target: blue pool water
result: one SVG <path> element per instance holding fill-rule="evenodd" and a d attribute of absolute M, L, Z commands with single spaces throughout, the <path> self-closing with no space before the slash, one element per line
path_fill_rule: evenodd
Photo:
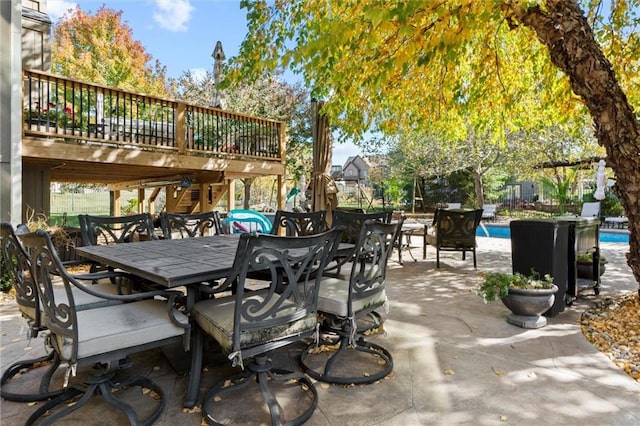
<path fill-rule="evenodd" d="M 609 231 L 605 229 L 600 229 L 599 237 L 600 242 L 629 243 L 629 236 L 628 232 L 613 231 Z M 488 232 L 490 237 L 503 238 L 510 238 L 510 229 L 508 226 L 490 225 L 484 225 L 484 227 Z M 482 227 L 478 227 L 476 235 L 479 236 L 487 236 Z"/>

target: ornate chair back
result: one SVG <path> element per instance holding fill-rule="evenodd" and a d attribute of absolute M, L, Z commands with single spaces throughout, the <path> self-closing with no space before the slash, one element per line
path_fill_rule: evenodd
<path fill-rule="evenodd" d="M 437 268 L 439 265 L 440 251 L 458 251 L 463 253 L 463 261 L 466 257 L 466 252 L 470 250 L 473 254 L 474 266 L 477 267 L 476 256 L 476 230 L 479 225 L 482 218 L 483 210 L 481 209 L 474 210 L 458 209 L 438 209 L 434 215 L 435 225 L 435 235 L 429 234 L 425 234 L 425 244 L 433 245 L 437 251 Z"/>
<path fill-rule="evenodd" d="M 2 252 L 2 259 L 15 290 L 16 302 L 21 313 L 28 323 L 31 337 L 36 337 L 40 331 L 46 328 L 42 326 L 41 321 L 38 294 L 30 270 L 30 266 L 29 257 L 21 243 L 18 239 L 12 225 L 6 222 L 0 223 L 0 244 Z"/>
<path fill-rule="evenodd" d="M 363 226 L 363 225 L 366 220 L 372 220 L 390 224 L 393 213 L 391 210 L 387 211 L 372 213 L 363 213 L 338 210 L 333 211 L 333 218 L 332 227 L 344 227 L 345 230 L 342 236 L 342 242 L 356 244 Z"/>
<path fill-rule="evenodd" d="M 344 229 L 341 240 L 341 242 L 346 243 L 353 244 L 355 249 L 365 221 L 371 220 L 383 223 L 390 223 L 394 212 L 391 210 L 373 213 L 364 213 L 339 210 L 333 211 L 333 218 L 332 227 L 340 227 Z M 325 270 L 327 274 L 340 274 L 341 269 L 344 264 L 350 262 L 354 256 L 354 251 L 348 252 L 341 252 Z"/>
<path fill-rule="evenodd" d="M 350 298 L 348 305 L 348 316 L 352 318 L 355 313 L 354 309 L 364 298 L 368 301 L 360 308 L 355 308 L 358 312 L 367 311 L 373 311 L 386 303 L 386 296 L 384 295 L 387 264 L 402 225 L 402 218 L 399 222 L 390 224 L 368 220 L 364 223 L 359 236 L 354 255 L 353 266 L 349 280 Z"/>
<path fill-rule="evenodd" d="M 306 212 L 294 212 L 279 210 L 275 213 L 275 218 L 271 234 L 276 235 L 280 235 L 280 229 L 284 229 L 284 235 L 289 236 L 301 236 L 318 234 L 325 231 L 326 227 L 326 211 Z"/>
<path fill-rule="evenodd" d="M 185 214 L 162 212 L 160 218 L 161 228 L 165 239 L 188 238 L 192 237 L 214 235 L 222 233 L 222 226 L 220 216 L 218 211 L 212 211 L 208 212 L 191 214 Z"/>
<path fill-rule="evenodd" d="M 29 338 L 35 337 L 46 328 L 43 323 L 38 294 L 31 270 L 31 265 L 28 255 L 16 234 L 20 235 L 28 233 L 26 226 L 19 226 L 15 232 L 11 224 L 3 222 L 0 226 L 0 243 L 3 271 L 7 271 L 12 282 L 19 311 L 28 323 L 29 331 Z M 22 359 L 6 367 L 0 380 L 0 393 L 3 399 L 11 401 L 26 402 L 46 400 L 61 394 L 62 390 L 49 390 L 52 377 L 59 364 L 53 363 L 54 352 L 48 354 L 35 359 Z M 21 386 L 23 383 L 19 381 L 15 387 L 8 383 L 13 379 L 17 379 L 24 371 L 37 368 L 42 366 L 48 366 L 47 370 L 41 377 L 39 389 L 37 392 L 24 392 Z"/>
<path fill-rule="evenodd" d="M 131 242 L 152 239 L 157 239 L 154 230 L 153 221 L 149 213 L 138 214 L 118 217 L 112 216 L 107 217 L 88 215 L 78 215 L 79 221 L 84 246 L 85 245 L 100 245 L 126 243 Z"/>

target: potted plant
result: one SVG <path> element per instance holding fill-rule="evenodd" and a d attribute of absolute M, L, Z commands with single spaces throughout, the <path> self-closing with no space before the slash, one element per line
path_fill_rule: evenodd
<path fill-rule="evenodd" d="M 509 323 L 526 328 L 538 328 L 546 325 L 547 321 L 542 315 L 553 305 L 558 288 L 553 282 L 553 278 L 548 274 L 541 278 L 534 270 L 528 275 L 517 273 L 510 274 L 508 273 L 492 272 L 484 274 L 484 279 L 477 288 L 477 293 L 488 303 L 500 299 L 506 307 L 510 309 L 512 313 L 506 318 Z"/>
<path fill-rule="evenodd" d="M 584 253 L 578 256 L 576 260 L 577 270 L 577 277 L 585 279 L 595 280 L 594 274 L 593 263 L 593 253 L 589 252 L 588 253 Z M 607 262 L 606 258 L 600 254 L 599 259 L 599 276 L 602 276 L 605 271 L 605 266 Z"/>

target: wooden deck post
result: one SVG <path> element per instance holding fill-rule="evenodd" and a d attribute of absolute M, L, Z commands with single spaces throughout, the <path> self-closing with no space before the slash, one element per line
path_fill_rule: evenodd
<path fill-rule="evenodd" d="M 145 189 L 143 188 L 138 188 L 138 204 L 137 209 L 138 213 L 143 213 L 145 209 L 144 207 L 145 201 Z"/>
<path fill-rule="evenodd" d="M 177 103 L 176 112 L 177 110 L 177 121 L 175 130 L 176 134 L 175 135 L 177 148 L 179 153 L 182 154 L 186 153 L 185 129 L 186 129 L 185 123 L 186 111 L 186 105 L 183 103 Z"/>
<path fill-rule="evenodd" d="M 228 211 L 233 210 L 235 207 L 235 181 L 234 179 L 231 179 L 227 180 L 228 187 L 227 192 L 227 207 Z"/>

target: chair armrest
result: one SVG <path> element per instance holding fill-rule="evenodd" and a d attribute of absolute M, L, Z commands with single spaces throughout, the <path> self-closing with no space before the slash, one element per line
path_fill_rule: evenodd
<path fill-rule="evenodd" d="M 148 291 L 130 294 L 112 294 L 99 291 L 94 289 L 92 284 L 87 285 L 81 281 L 91 281 L 95 280 L 95 277 L 103 273 L 97 273 L 95 274 L 81 274 L 77 276 L 70 275 L 70 284 L 84 292 L 96 297 L 107 300 L 111 300 L 123 302 L 133 302 L 158 297 L 164 297 L 173 301 L 177 297 L 182 297 L 184 293 L 174 290 L 158 290 Z"/>

